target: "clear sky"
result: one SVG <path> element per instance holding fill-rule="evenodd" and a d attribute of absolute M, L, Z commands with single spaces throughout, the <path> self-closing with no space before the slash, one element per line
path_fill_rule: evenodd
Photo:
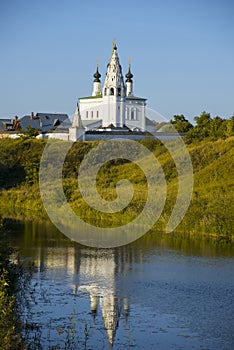
<path fill-rule="evenodd" d="M 213 115 L 228 118 L 234 114 L 234 0 L 104 0 L 100 1 L 92 0 L 0 0 L 0 118 L 17 116 L 38 112 L 57 112 L 73 114 L 78 97 L 90 95 L 97 56 L 103 83 L 109 58 L 111 54 L 112 38 L 116 39 L 120 59 L 124 74 L 127 72 L 128 56 L 132 57 L 132 71 L 134 75 L 134 94 L 148 99 L 148 105 L 169 119 L 175 114 L 183 114 L 191 120 L 205 110 Z"/>

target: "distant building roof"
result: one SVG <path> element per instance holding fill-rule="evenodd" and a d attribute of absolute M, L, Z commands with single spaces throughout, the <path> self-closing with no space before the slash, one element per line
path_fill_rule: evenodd
<path fill-rule="evenodd" d="M 12 124 L 12 120 L 11 119 L 3 118 L 5 119 L 0 119 L 0 130 L 6 130 L 6 124 Z"/>
<path fill-rule="evenodd" d="M 61 114 L 53 113 L 55 114 L 47 113 L 38 113 L 35 115 L 27 115 L 21 118 L 20 121 L 21 128 L 24 130 L 27 130 L 27 127 L 30 126 L 34 128 L 40 129 L 43 133 L 44 132 L 50 131 L 52 128 L 61 126 L 62 124 L 62 127 L 69 127 L 71 126 L 71 122 L 67 114 Z"/>

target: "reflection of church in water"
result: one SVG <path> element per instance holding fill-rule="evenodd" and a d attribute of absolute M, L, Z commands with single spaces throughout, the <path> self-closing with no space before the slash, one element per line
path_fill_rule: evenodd
<path fill-rule="evenodd" d="M 112 348 L 120 317 L 125 318 L 126 323 L 128 322 L 129 306 L 128 294 L 125 289 L 125 285 L 118 280 L 118 276 L 126 276 L 131 268 L 131 264 L 141 263 L 142 258 L 139 250 L 135 250 L 128 246 L 124 246 L 117 249 L 96 249 L 82 248 L 78 249 L 69 247 L 65 255 L 59 255 L 48 252 L 43 256 L 39 257 L 38 265 L 42 268 L 45 266 L 49 269 L 59 268 L 66 269 L 66 274 L 69 274 L 73 280 L 73 289 L 74 295 L 79 296 L 79 293 L 89 293 L 90 299 L 90 309 L 94 323 L 99 310 L 101 311 L 104 324 L 108 337 L 109 347 Z"/>

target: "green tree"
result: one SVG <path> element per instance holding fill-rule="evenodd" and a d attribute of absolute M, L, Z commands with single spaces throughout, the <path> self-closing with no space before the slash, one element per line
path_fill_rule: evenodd
<path fill-rule="evenodd" d="M 174 126 L 177 131 L 181 133 L 185 133 L 189 131 L 189 130 L 193 128 L 193 125 L 185 118 L 183 114 L 181 115 L 174 115 L 174 120 L 170 120 L 170 123 Z"/>
<path fill-rule="evenodd" d="M 211 119 L 210 113 L 203 111 L 199 117 L 194 117 L 195 123 L 196 121 L 196 126 L 199 130 L 204 136 L 208 136 L 209 135 Z"/>
<path fill-rule="evenodd" d="M 202 112 L 200 116 L 193 117 L 196 123 L 196 125 L 195 127 L 190 129 L 186 135 L 185 138 L 186 141 L 191 142 L 196 141 L 200 141 L 209 136 L 210 136 L 210 127 L 212 119 L 211 118 L 210 113 L 208 113 L 204 111 L 205 112 Z"/>
<path fill-rule="evenodd" d="M 38 182 L 38 175 L 40 164 L 40 155 L 36 154 L 33 154 L 29 155 L 24 164 L 24 168 L 26 175 L 25 179 L 27 184 L 30 185 L 32 185 Z"/>
<path fill-rule="evenodd" d="M 30 137 L 34 137 L 38 136 L 41 132 L 40 129 L 34 128 L 29 125 L 27 127 L 26 135 Z"/>
<path fill-rule="evenodd" d="M 230 120 L 227 121 L 226 126 L 226 135 L 227 137 L 232 136 L 234 136 L 234 115 L 233 115 Z"/>
<path fill-rule="evenodd" d="M 221 138 L 225 137 L 226 131 L 226 120 L 225 120 L 218 116 L 217 116 L 211 121 L 210 126 L 210 130 L 209 134 L 212 138 L 217 139 L 217 138 Z"/>
<path fill-rule="evenodd" d="M 11 349 L 17 349 L 21 348 L 20 344 L 21 342 L 19 334 L 17 334 L 17 314 L 15 293 L 16 283 L 18 283 L 18 277 L 17 267 L 10 260 L 10 256 L 14 250 L 8 246 L 5 240 L 5 229 L 3 221 L 0 216 L 0 350 Z"/>

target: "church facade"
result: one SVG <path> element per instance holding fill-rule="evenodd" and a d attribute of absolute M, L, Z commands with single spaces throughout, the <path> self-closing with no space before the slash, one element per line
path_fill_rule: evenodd
<path fill-rule="evenodd" d="M 151 123 L 147 123 L 145 108 L 147 99 L 134 96 L 133 87 L 133 76 L 129 63 L 128 71 L 125 76 L 126 80 L 124 81 L 122 70 L 119 60 L 116 44 L 113 44 L 111 59 L 107 66 L 107 71 L 103 87 L 101 87 L 101 74 L 99 73 L 98 66 L 94 76 L 92 96 L 80 98 L 80 112 L 82 121 L 87 130 L 90 130 L 102 128 L 105 130 L 113 130 L 116 128 L 126 128 L 126 127 L 132 131 L 153 131 Z"/>
<path fill-rule="evenodd" d="M 129 62 L 127 74 L 123 75 L 122 68 L 120 63 L 116 45 L 113 41 L 112 48 L 112 54 L 109 61 L 104 82 L 101 85 L 101 75 L 97 66 L 96 71 L 93 76 L 94 78 L 91 96 L 81 97 L 77 103 L 74 117 L 72 123 L 67 114 L 38 113 L 25 116 L 20 119 L 20 130 L 11 131 L 17 133 L 12 136 L 19 137 L 20 131 L 25 130 L 29 127 L 35 128 L 41 131 L 41 134 L 36 137 L 41 138 L 49 138 L 60 139 L 65 141 L 90 140 L 101 140 L 121 138 L 135 139 L 138 140 L 149 138 L 155 138 L 155 123 L 146 117 L 146 98 L 139 97 L 135 96 L 133 89 L 133 76 Z M 13 123 L 11 123 L 11 130 L 13 130 Z M 9 130 L 7 136 L 11 137 Z"/>
<path fill-rule="evenodd" d="M 116 44 L 113 43 L 111 59 L 107 66 L 107 70 L 105 80 L 103 86 L 101 86 L 101 77 L 97 64 L 97 69 L 93 76 L 94 77 L 92 95 L 85 97 L 80 97 L 79 102 L 80 108 L 77 106 L 72 127 L 70 130 L 70 140 L 75 141 L 75 134 L 80 137 L 80 132 L 74 130 L 77 127 L 85 129 L 85 139 L 93 139 L 112 138 L 111 135 L 117 137 L 118 133 L 127 137 L 134 138 L 145 138 L 145 133 L 154 132 L 155 128 L 155 124 L 146 117 L 146 98 L 138 97 L 134 95 L 133 88 L 133 76 L 129 63 L 128 71 L 125 75 L 126 80 L 124 78 L 118 55 Z M 101 137 L 105 135 L 107 137 Z"/>

